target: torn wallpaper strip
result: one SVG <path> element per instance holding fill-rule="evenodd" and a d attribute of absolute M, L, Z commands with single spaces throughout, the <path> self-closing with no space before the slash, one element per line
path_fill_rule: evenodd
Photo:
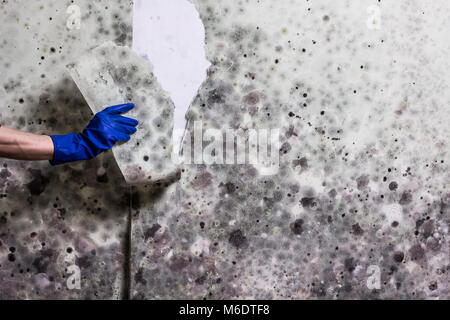
<path fill-rule="evenodd" d="M 175 105 L 173 142 L 175 153 L 179 152 L 182 134 L 186 127 L 186 112 L 201 85 L 205 80 L 207 75 L 206 71 L 211 64 L 205 57 L 205 30 L 203 24 L 195 7 L 189 0 L 135 0 L 133 8 L 133 40 L 132 49 L 151 64 L 154 73 L 163 89 L 169 93 Z"/>
<path fill-rule="evenodd" d="M 164 180 L 169 180 L 177 176 L 178 170 L 171 162 L 173 119 L 174 105 L 167 93 L 163 90 L 157 81 L 148 63 L 127 47 L 116 46 L 111 41 L 95 48 L 85 55 L 76 63 L 68 66 L 69 72 L 94 113 L 101 111 L 107 106 L 130 102 L 135 103 L 135 108 L 125 115 L 139 120 L 138 130 L 128 143 L 116 145 L 113 149 L 114 155 L 127 183 L 152 183 Z"/>

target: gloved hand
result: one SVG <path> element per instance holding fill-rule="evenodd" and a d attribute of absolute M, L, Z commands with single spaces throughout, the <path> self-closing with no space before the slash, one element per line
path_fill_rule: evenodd
<path fill-rule="evenodd" d="M 136 127 L 139 121 L 119 115 L 133 109 L 135 104 L 129 103 L 109 107 L 98 113 L 93 118 L 83 132 L 77 134 L 73 133 L 65 135 L 58 135 L 50 136 L 54 144 L 54 157 L 50 164 L 57 165 L 82 160 L 86 160 L 94 158 L 99 154 L 113 147 L 116 142 L 121 141 L 126 141 L 130 140 L 130 135 L 136 132 Z"/>

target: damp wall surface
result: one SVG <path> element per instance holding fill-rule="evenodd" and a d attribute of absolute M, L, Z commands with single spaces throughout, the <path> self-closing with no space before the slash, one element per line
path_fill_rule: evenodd
<path fill-rule="evenodd" d="M 194 0 L 205 27 L 207 59 L 212 63 L 206 80 L 187 114 L 188 126 L 184 141 L 184 150 L 189 150 L 197 122 L 202 122 L 203 129 L 240 130 L 243 135 L 251 129 L 280 129 L 280 164 L 276 174 L 267 176 L 262 165 L 184 165 L 179 183 L 160 190 L 149 205 L 145 192 L 137 191 L 140 200 L 132 210 L 131 297 L 138 299 L 238 299 L 444 299 L 449 297 L 449 129 L 448 33 L 450 8 L 445 1 L 238 1 Z"/>
<path fill-rule="evenodd" d="M 269 176 L 261 165 L 182 165 L 180 181 L 158 186 L 127 186 L 111 152 L 91 161 L 53 168 L 46 163 L 32 163 L 1 160 L 0 183 L 0 298 L 155 299 L 358 299 L 449 299 L 449 145 L 449 47 L 447 42 L 450 8 L 445 1 L 255 1 L 193 0 L 205 27 L 207 59 L 212 63 L 206 80 L 186 115 L 188 121 L 183 150 L 188 150 L 196 121 L 201 121 L 203 129 L 238 130 L 280 129 L 279 168 Z M 64 68 L 89 48 L 110 40 L 120 45 L 131 45 L 132 3 L 128 1 L 75 1 L 82 13 L 81 30 L 66 27 L 71 1 L 3 1 L 0 5 L 1 124 L 34 132 L 59 133 L 81 130 L 91 117 L 91 111 Z M 81 269 L 81 290 L 67 287 L 73 264 Z"/>

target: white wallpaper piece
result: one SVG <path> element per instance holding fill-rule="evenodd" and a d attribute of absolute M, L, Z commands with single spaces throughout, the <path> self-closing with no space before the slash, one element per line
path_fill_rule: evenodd
<path fill-rule="evenodd" d="M 153 74 L 150 65 L 136 54 L 130 48 L 117 46 L 112 43 L 105 43 L 80 58 L 78 62 L 69 66 L 70 73 L 94 113 L 98 112 L 111 105 L 132 102 L 136 107 L 123 115 L 139 120 L 137 132 L 131 136 L 131 141 L 113 146 L 113 152 L 127 183 L 153 183 L 173 179 L 178 172 L 171 160 L 172 152 L 173 104 L 167 93 L 163 91 Z"/>
<path fill-rule="evenodd" d="M 134 4 L 133 27 L 133 50 L 146 60 L 152 65 L 154 73 L 161 85 L 170 95 L 175 105 L 174 120 L 174 127 L 175 131 L 173 137 L 174 151 L 178 152 L 180 148 L 181 137 L 186 125 L 186 119 L 185 115 L 189 106 L 206 77 L 206 70 L 210 65 L 205 56 L 205 32 L 203 24 L 195 7 L 189 0 L 136 0 Z"/>

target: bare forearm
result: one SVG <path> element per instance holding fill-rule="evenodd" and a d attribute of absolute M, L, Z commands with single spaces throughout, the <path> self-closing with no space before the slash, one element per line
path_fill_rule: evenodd
<path fill-rule="evenodd" d="M 72 133 L 60 135 L 54 135 L 50 136 L 33 134 L 0 126 L 0 158 L 2 157 L 20 160 L 50 160 L 50 165 L 58 165 L 78 161 L 91 159 L 103 152 L 110 149 L 118 142 L 125 142 L 131 140 L 131 135 L 137 131 L 138 120 L 120 115 L 129 111 L 134 108 L 134 103 L 126 103 L 108 107 L 97 113 L 80 134 Z"/>
<path fill-rule="evenodd" d="M 19 160 L 53 160 L 54 148 L 52 139 L 48 136 L 44 135 L 39 135 L 12 129 L 1 126 L 0 129 L 0 157 L 2 157 Z"/>

